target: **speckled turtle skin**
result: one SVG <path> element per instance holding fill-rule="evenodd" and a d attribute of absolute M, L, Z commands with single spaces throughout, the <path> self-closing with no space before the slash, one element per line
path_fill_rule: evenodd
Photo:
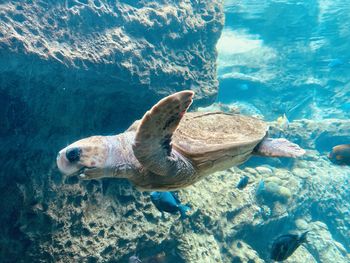
<path fill-rule="evenodd" d="M 181 91 L 164 98 L 146 112 L 142 119 L 133 123 L 128 130 L 121 134 L 113 136 L 94 136 L 80 140 L 68 146 L 60 151 L 57 158 L 57 165 L 61 172 L 67 175 L 80 174 L 81 179 L 94 179 L 106 177 L 127 178 L 138 188 L 142 190 L 157 190 L 163 191 L 179 189 L 193 184 L 207 175 L 217 171 L 224 170 L 247 161 L 252 154 L 258 154 L 268 156 L 297 157 L 302 155 L 306 152 L 298 146 L 284 139 L 267 139 L 268 125 L 261 120 L 252 117 L 235 114 L 229 114 L 221 112 L 187 112 L 194 94 L 192 91 Z M 72 150 L 76 158 L 72 158 Z"/>

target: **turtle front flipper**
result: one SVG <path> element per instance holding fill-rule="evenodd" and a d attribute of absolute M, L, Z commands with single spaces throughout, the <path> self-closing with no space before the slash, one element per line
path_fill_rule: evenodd
<path fill-rule="evenodd" d="M 194 169 L 191 163 L 184 157 L 173 149 L 171 143 L 172 136 L 179 124 L 183 116 L 191 104 L 194 93 L 193 91 L 188 90 L 176 93 L 162 99 L 148 111 L 144 115 L 137 129 L 133 149 L 135 155 L 138 161 L 147 169 L 156 174 L 164 176 L 170 175 L 175 176 L 180 173 L 184 175 L 194 173 Z"/>
<path fill-rule="evenodd" d="M 257 146 L 254 151 L 254 154 L 263 156 L 274 157 L 290 157 L 294 158 L 299 157 L 305 154 L 305 150 L 300 147 L 300 146 L 296 144 L 291 142 L 284 138 L 264 138 Z"/>

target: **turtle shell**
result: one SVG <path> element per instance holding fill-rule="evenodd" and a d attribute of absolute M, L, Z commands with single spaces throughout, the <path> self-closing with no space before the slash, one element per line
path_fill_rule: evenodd
<path fill-rule="evenodd" d="M 181 121 L 172 138 L 172 144 L 174 148 L 189 159 L 197 168 L 199 172 L 208 174 L 214 171 L 226 169 L 238 164 L 245 162 L 250 156 L 252 152 L 257 145 L 267 135 L 268 125 L 264 122 L 256 118 L 237 114 L 229 114 L 221 112 L 212 112 L 208 113 L 202 112 L 187 112 Z"/>

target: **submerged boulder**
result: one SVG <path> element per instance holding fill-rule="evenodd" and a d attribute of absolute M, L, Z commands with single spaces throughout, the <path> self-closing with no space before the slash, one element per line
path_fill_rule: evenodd
<path fill-rule="evenodd" d="M 1 22 L 0 27 L 0 78 L 2 95 L 23 103 L 33 118 L 43 118 L 69 132 L 73 123 L 78 126 L 96 130 L 113 131 L 138 117 L 159 98 L 178 90 L 189 89 L 196 91 L 197 105 L 208 105 L 216 98 L 218 83 L 216 76 L 216 55 L 215 45 L 220 35 L 223 24 L 223 13 L 220 0 L 200 4 L 195 1 L 80 1 L 76 0 L 43 2 L 18 1 L 4 1 L 0 8 Z"/>

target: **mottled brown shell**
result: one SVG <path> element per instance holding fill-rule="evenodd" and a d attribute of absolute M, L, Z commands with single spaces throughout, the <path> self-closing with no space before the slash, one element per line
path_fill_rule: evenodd
<path fill-rule="evenodd" d="M 187 112 L 182 119 L 177 129 L 173 135 L 172 144 L 174 148 L 185 156 L 202 172 L 210 173 L 213 170 L 220 170 L 218 166 L 223 169 L 242 163 L 248 159 L 256 146 L 266 135 L 268 127 L 266 123 L 258 119 L 247 116 L 235 114 L 228 114 L 221 112 L 212 112 L 208 113 L 200 112 Z"/>

